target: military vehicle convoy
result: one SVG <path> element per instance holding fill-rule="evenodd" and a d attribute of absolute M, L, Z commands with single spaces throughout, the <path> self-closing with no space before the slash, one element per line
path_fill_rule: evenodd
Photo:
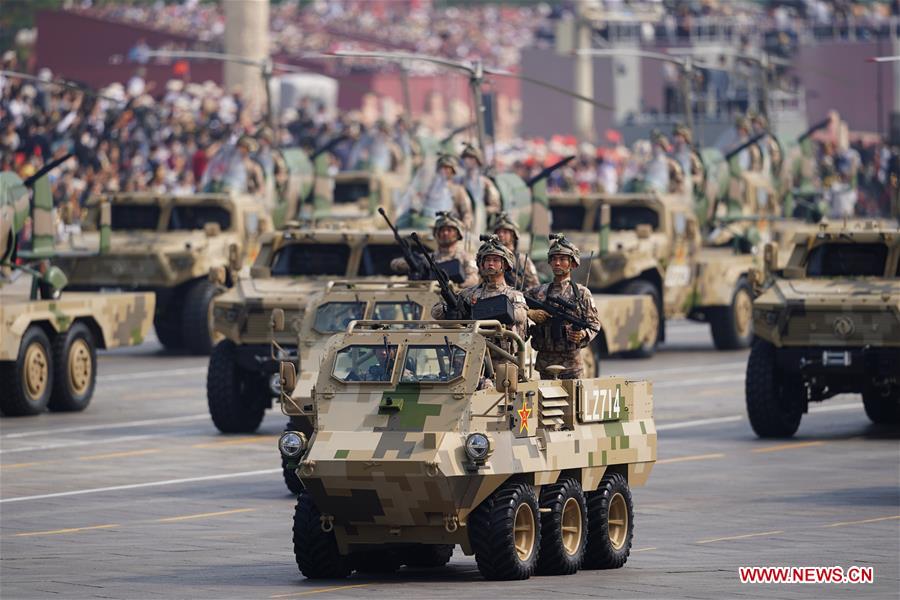
<path fill-rule="evenodd" d="M 259 236 L 272 229 L 272 221 L 264 207 L 250 196 L 238 194 L 213 193 L 184 196 L 143 193 L 123 193 L 90 199 L 88 204 L 87 227 L 95 222 L 104 202 L 111 207 L 111 233 L 108 252 L 100 256 L 72 256 L 60 258 L 57 262 L 68 277 L 73 290 L 123 289 L 153 291 L 156 296 L 156 311 L 153 322 L 160 341 L 168 349 L 184 348 L 195 354 L 208 354 L 215 343 L 212 314 L 212 299 L 234 283 L 245 259 L 253 259 L 259 246 Z M 90 238 L 98 234 L 89 232 L 80 236 L 79 243 L 92 243 Z"/>
<path fill-rule="evenodd" d="M 92 294 L 63 292 L 66 282 L 65 274 L 48 260 L 54 257 L 54 242 L 51 189 L 45 173 L 61 161 L 54 161 L 25 182 L 11 172 L 0 173 L 0 316 L 0 412 L 7 416 L 36 415 L 48 409 L 55 411 L 80 411 L 86 409 L 92 399 L 97 373 L 96 350 L 139 344 L 148 332 L 154 309 L 154 297 L 149 293 Z M 18 237 L 30 215 L 33 223 L 31 249 L 20 251 Z"/>
<path fill-rule="evenodd" d="M 579 268 L 590 269 L 588 284 L 593 292 L 642 295 L 651 297 L 656 314 L 648 317 L 659 324 L 658 334 L 625 356 L 650 357 L 659 341 L 665 340 L 665 320 L 682 317 L 709 323 L 715 347 L 722 350 L 748 347 L 752 336 L 751 317 L 751 291 L 746 275 L 753 264 L 753 255 L 740 253 L 729 247 L 704 247 L 693 207 L 674 196 L 662 196 L 652 191 L 616 195 L 565 193 L 555 194 L 549 199 L 555 230 L 563 234 L 581 249 L 583 256 L 593 251 L 596 257 Z M 584 280 L 584 273 L 575 273 L 580 282 Z"/>
<path fill-rule="evenodd" d="M 540 381 L 530 377 L 523 340 L 494 321 L 358 321 L 328 341 L 311 398 L 294 405 L 290 395 L 297 382 L 295 366 L 289 359 L 280 363 L 285 411 L 311 419 L 313 432 L 286 431 L 278 441 L 281 454 L 302 482 L 293 524 L 294 552 L 299 569 L 307 578 L 340 578 L 353 572 L 392 572 L 401 566 L 438 567 L 447 563 L 456 544 L 475 559 L 482 574 L 490 580 L 524 579 L 535 573 L 570 574 L 580 569 L 618 568 L 626 563 L 632 544 L 634 517 L 630 487 L 644 485 L 655 462 L 657 441 L 650 383 L 614 377 Z"/>
<path fill-rule="evenodd" d="M 759 437 L 788 437 L 794 435 L 810 402 L 818 402 L 842 393 L 861 393 L 866 413 L 874 423 L 900 424 L 900 228 L 885 228 L 876 223 L 821 224 L 815 232 L 798 234 L 785 267 L 779 269 L 776 246 L 766 245 L 764 274 L 754 270 L 757 297 L 753 300 L 754 342 L 747 365 L 746 402 L 750 424 Z"/>

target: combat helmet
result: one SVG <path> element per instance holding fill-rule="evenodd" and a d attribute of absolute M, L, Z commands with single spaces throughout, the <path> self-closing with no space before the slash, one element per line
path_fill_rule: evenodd
<path fill-rule="evenodd" d="M 259 151 L 259 145 L 257 141 L 250 135 L 245 134 L 240 136 L 236 144 L 237 148 L 238 147 L 244 146 L 250 153 L 254 153 Z"/>
<path fill-rule="evenodd" d="M 502 229 L 513 231 L 514 238 L 518 243 L 520 232 L 519 228 L 507 213 L 500 213 L 497 217 L 493 227 L 493 232 L 495 233 Z"/>
<path fill-rule="evenodd" d="M 492 255 L 501 257 L 506 264 L 505 270 L 512 270 L 515 262 L 515 259 L 512 252 L 507 248 L 502 243 L 496 235 L 481 236 L 483 242 L 479 248 L 476 257 L 476 264 L 480 266 L 484 257 Z"/>
<path fill-rule="evenodd" d="M 453 170 L 454 174 L 459 173 L 459 163 L 456 157 L 450 154 L 443 154 L 438 157 L 435 169 L 439 171 L 442 167 L 449 167 Z"/>
<path fill-rule="evenodd" d="M 471 144 L 465 144 L 461 154 L 461 158 L 472 157 L 477 161 L 479 166 L 484 166 L 484 159 L 483 155 L 479 149 Z"/>
<path fill-rule="evenodd" d="M 569 256 L 577 267 L 580 263 L 580 253 L 579 249 L 562 235 L 552 234 L 549 237 L 551 242 L 548 252 L 548 263 L 553 255 L 562 255 Z"/>
<path fill-rule="evenodd" d="M 685 140 L 688 145 L 692 144 L 692 132 L 684 123 L 679 123 L 675 125 L 672 133 L 673 137 L 681 135 Z"/>
<path fill-rule="evenodd" d="M 442 227 L 450 227 L 456 229 L 460 240 L 463 239 L 465 227 L 463 223 L 449 212 L 441 211 L 436 213 L 436 219 L 432 229 L 433 234 L 437 239 L 437 232 Z"/>

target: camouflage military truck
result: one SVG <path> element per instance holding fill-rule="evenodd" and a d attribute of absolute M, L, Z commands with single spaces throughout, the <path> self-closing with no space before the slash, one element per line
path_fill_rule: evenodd
<path fill-rule="evenodd" d="M 753 263 L 753 255 L 740 253 L 729 247 L 714 248 L 703 246 L 696 217 L 691 206 L 675 196 L 662 196 L 654 192 L 615 195 L 564 193 L 553 195 L 550 200 L 554 231 L 562 233 L 580 248 L 583 257 L 594 251 L 595 257 L 589 262 L 585 259 L 574 277 L 579 281 L 585 281 L 584 269 L 589 269 L 588 286 L 595 292 L 649 296 L 653 303 L 645 317 L 658 325 L 657 335 L 643 341 L 640 347 L 627 352 L 626 356 L 647 357 L 652 355 L 658 342 L 665 339 L 665 320 L 683 317 L 709 323 L 714 343 L 719 350 L 747 347 L 751 339 L 751 291 L 746 275 Z"/>
<path fill-rule="evenodd" d="M 231 433 L 256 431 L 277 392 L 278 363 L 270 351 L 270 319 L 272 310 L 277 307 L 285 311 L 288 327 L 276 337 L 286 353 L 296 357 L 297 335 L 306 332 L 312 335 L 313 326 L 306 322 L 306 308 L 316 294 L 329 287 L 329 280 L 350 278 L 356 281 L 371 280 L 382 282 L 377 285 L 366 285 L 361 301 L 365 302 L 374 289 L 387 286 L 386 279 L 401 280 L 390 270 L 390 262 L 402 254 L 391 232 L 330 229 L 301 229 L 292 227 L 282 231 L 270 232 L 262 236 L 260 250 L 248 276 L 239 276 L 233 288 L 215 298 L 212 311 L 215 333 L 223 337 L 212 350 L 208 369 L 207 388 L 208 407 L 214 423 L 221 432 Z M 429 289 L 426 282 L 420 285 L 410 284 L 406 294 Z"/>
<path fill-rule="evenodd" d="M 487 579 L 525 579 L 534 573 L 571 574 L 580 569 L 619 568 L 626 562 L 632 544 L 634 517 L 630 487 L 645 484 L 657 456 L 650 383 L 617 377 L 541 381 L 528 377 L 525 342 L 495 321 L 451 321 L 391 322 L 359 321 L 329 340 L 310 401 L 295 406 L 285 394 L 285 411 L 313 419 L 314 432 L 288 431 L 278 441 L 283 456 L 295 468 L 304 490 L 298 497 L 293 528 L 295 557 L 301 572 L 308 578 L 345 578 L 352 570 L 390 572 L 402 565 L 437 568 L 448 563 L 455 545 L 476 558 L 479 570 Z M 297 381 L 293 362 L 281 362 L 282 387 L 288 394 Z"/>
<path fill-rule="evenodd" d="M 0 413 L 9 416 L 38 414 L 48 408 L 54 411 L 80 411 L 85 409 L 92 399 L 97 373 L 96 350 L 139 344 L 148 332 L 154 309 L 154 299 L 151 293 L 95 294 L 62 292 L 67 282 L 64 273 L 48 261 L 54 256 L 52 197 L 49 183 L 44 173 L 56 164 L 51 164 L 31 179 L 23 181 L 11 172 L 0 173 L 0 316 Z M 33 224 L 30 248 L 21 250 L 19 235 L 30 216 Z M 33 186 L 33 197 L 28 190 Z"/>
<path fill-rule="evenodd" d="M 752 277 L 759 293 L 752 303 L 755 339 L 747 365 L 746 401 L 750 424 L 759 437 L 793 436 L 810 402 L 821 401 L 840 393 L 861 393 L 866 413 L 874 423 L 900 423 L 900 229 L 855 223 L 850 225 L 822 224 L 816 232 L 798 234 L 786 266 L 779 268 L 776 247 L 768 244 L 765 251 L 766 274 L 754 270 Z"/>
<path fill-rule="evenodd" d="M 166 348 L 184 348 L 196 354 L 210 353 L 215 341 L 212 316 L 212 299 L 235 281 L 245 258 L 253 258 L 259 246 L 259 236 L 272 228 L 270 218 L 264 208 L 250 196 L 231 194 L 200 194 L 188 196 L 159 195 L 150 193 L 123 193 L 90 200 L 86 224 L 88 228 L 94 223 L 103 203 L 110 203 L 112 215 L 109 251 L 101 256 L 74 256 L 60 259 L 58 263 L 68 276 L 71 289 L 82 290 L 117 289 L 153 291 L 156 295 L 155 328 L 160 341 Z M 90 232 L 81 235 L 78 243 L 83 243 L 95 234 Z"/>

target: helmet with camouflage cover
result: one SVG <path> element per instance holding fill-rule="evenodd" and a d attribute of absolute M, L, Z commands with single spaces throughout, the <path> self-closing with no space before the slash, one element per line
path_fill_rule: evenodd
<path fill-rule="evenodd" d="M 677 136 L 681 136 L 688 144 L 692 144 L 692 132 L 684 123 L 679 123 L 675 125 L 672 133 L 673 137 Z"/>
<path fill-rule="evenodd" d="M 470 157 L 476 160 L 479 166 L 484 166 L 484 158 L 482 153 L 476 146 L 466 143 L 461 154 L 461 158 L 464 159 L 467 157 Z"/>
<path fill-rule="evenodd" d="M 550 237 L 551 243 L 548 252 L 548 263 L 553 255 L 562 255 L 569 256 L 577 267 L 580 263 L 580 253 L 579 249 L 562 235 L 551 234 Z"/>
<path fill-rule="evenodd" d="M 504 246 L 496 235 L 483 236 L 483 242 L 478 250 L 476 258 L 476 263 L 480 266 L 484 257 L 493 255 L 498 256 L 504 260 L 506 264 L 506 270 L 511 270 L 515 262 L 515 258 L 510 250 Z"/>
<path fill-rule="evenodd" d="M 432 231 L 436 239 L 439 230 L 443 227 L 450 227 L 456 229 L 459 239 L 463 239 L 465 227 L 463 223 L 449 212 L 441 211 L 436 213 L 436 219 Z"/>
<path fill-rule="evenodd" d="M 735 119 L 735 127 L 738 131 L 742 129 L 749 132 L 751 128 L 750 119 L 743 115 L 738 115 Z"/>
<path fill-rule="evenodd" d="M 520 232 L 519 228 L 509 215 L 506 213 L 500 213 L 497 217 L 492 231 L 496 234 L 499 230 L 508 230 L 513 232 L 516 242 L 518 242 Z"/>
<path fill-rule="evenodd" d="M 456 157 L 450 154 L 443 154 L 438 157 L 436 165 L 436 170 L 440 170 L 441 168 L 446 167 L 451 168 L 455 175 L 459 170 L 459 163 Z"/>
<path fill-rule="evenodd" d="M 253 153 L 259 151 L 259 145 L 256 139 L 249 135 L 245 134 L 241 135 L 236 144 L 237 147 L 242 147 L 246 148 L 249 152 Z"/>

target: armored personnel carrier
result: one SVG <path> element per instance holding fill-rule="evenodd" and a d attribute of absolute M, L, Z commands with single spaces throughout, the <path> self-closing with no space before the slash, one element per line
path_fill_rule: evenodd
<path fill-rule="evenodd" d="M 616 377 L 541 381 L 530 377 L 524 341 L 495 321 L 357 321 L 328 341 L 311 397 L 299 404 L 290 404 L 297 377 L 294 362 L 282 361 L 280 369 L 285 407 L 312 420 L 313 432 L 286 431 L 278 447 L 303 484 L 294 515 L 294 551 L 300 571 L 309 578 L 344 578 L 354 570 L 390 572 L 402 565 L 439 568 L 448 562 L 455 545 L 476 558 L 479 570 L 487 579 L 524 579 L 535 573 L 571 574 L 579 570 L 623 567 L 631 550 L 634 516 L 630 487 L 645 484 L 657 456 L 650 383 Z"/>
<path fill-rule="evenodd" d="M 765 246 L 765 273 L 754 271 L 752 277 L 758 289 L 752 306 L 756 338 L 747 363 L 746 402 L 750 424 L 759 437 L 784 437 L 794 435 L 810 402 L 818 402 L 842 393 L 861 393 L 866 413 L 874 423 L 900 423 L 900 230 L 873 223 L 821 224 L 816 231 L 797 234 L 785 267 L 779 269 L 776 246 Z"/>
<path fill-rule="evenodd" d="M 272 229 L 271 219 L 263 206 L 250 196 L 239 194 L 213 193 L 182 196 L 145 193 L 123 193 L 90 200 L 86 226 L 93 224 L 104 202 L 111 206 L 111 233 L 108 251 L 101 256 L 69 256 L 56 261 L 68 277 L 73 290 L 115 289 L 151 291 L 156 295 L 155 328 L 160 341 L 166 348 L 184 348 L 196 354 L 208 354 L 215 343 L 212 315 L 212 299 L 234 283 L 245 259 L 252 259 L 258 251 L 260 234 Z M 90 245 L 94 232 L 81 235 L 78 243 Z M 217 277 L 209 277 L 212 270 Z"/>

